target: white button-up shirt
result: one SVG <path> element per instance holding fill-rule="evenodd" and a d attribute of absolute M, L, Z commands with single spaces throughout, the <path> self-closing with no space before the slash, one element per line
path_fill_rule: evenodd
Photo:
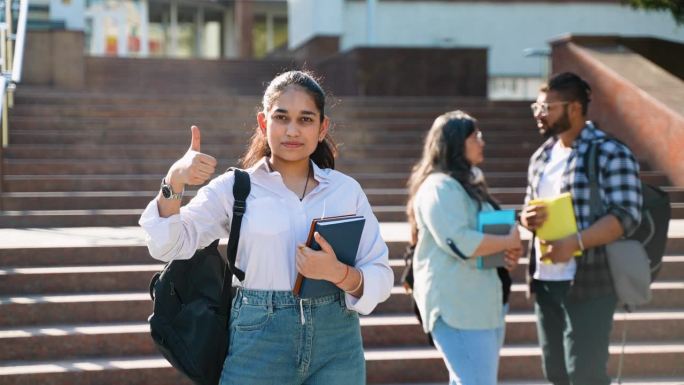
<path fill-rule="evenodd" d="M 311 222 L 314 218 L 351 214 L 363 215 L 366 219 L 354 267 L 362 271 L 364 278 L 364 292 L 360 299 L 346 294 L 346 306 L 362 314 L 369 314 L 378 304 L 389 297 L 394 279 L 388 260 L 388 249 L 380 234 L 379 224 L 360 185 L 352 178 L 332 169 L 321 169 L 312 162 L 313 176 L 319 184 L 300 201 L 298 196 L 286 187 L 279 172 L 271 170 L 265 158 L 246 171 L 250 174 L 251 190 L 242 224 L 236 259 L 236 266 L 245 272 L 245 279 L 241 285 L 246 288 L 261 290 L 292 290 L 297 274 L 295 259 L 296 246 L 306 242 Z M 195 198 L 181 208 L 180 213 L 166 218 L 160 218 L 156 199 L 149 203 L 138 222 L 146 233 L 146 239 L 150 254 L 157 260 L 190 259 L 196 250 L 207 246 L 216 239 L 229 237 L 234 198 L 232 192 L 234 177 L 233 172 L 227 172 L 212 180 L 209 184 L 199 189 Z"/>

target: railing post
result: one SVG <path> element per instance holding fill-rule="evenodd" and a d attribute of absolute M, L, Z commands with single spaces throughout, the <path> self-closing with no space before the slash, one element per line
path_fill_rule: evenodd
<path fill-rule="evenodd" d="M 2 143 L 0 143 L 0 211 L 4 210 L 4 185 L 5 181 L 4 176 L 4 171 L 3 167 L 4 163 L 4 150 L 7 144 L 7 108 L 6 97 L 7 95 L 5 91 L 6 85 L 6 79 L 3 74 L 0 78 L 0 90 L 2 90 L 2 95 L 0 98 L 0 108 L 2 116 Z"/>
<path fill-rule="evenodd" d="M 3 155 L 4 146 L 0 145 L 0 211 L 4 210 L 4 169 L 3 167 L 4 163 L 4 153 Z"/>

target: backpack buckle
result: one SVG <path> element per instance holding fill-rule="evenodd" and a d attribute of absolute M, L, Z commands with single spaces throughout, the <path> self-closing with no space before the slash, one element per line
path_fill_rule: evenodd
<path fill-rule="evenodd" d="M 246 209 L 246 201 L 236 200 L 234 203 L 233 207 L 233 211 L 234 215 L 241 216 L 245 213 Z"/>

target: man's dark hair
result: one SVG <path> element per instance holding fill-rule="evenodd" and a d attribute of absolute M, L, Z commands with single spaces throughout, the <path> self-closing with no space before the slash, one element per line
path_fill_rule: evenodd
<path fill-rule="evenodd" d="M 561 95 L 564 101 L 579 102 L 582 107 L 582 114 L 587 115 L 588 105 L 591 99 L 591 88 L 587 82 L 574 73 L 568 72 L 564 72 L 551 77 L 547 84 L 543 85 L 540 90 L 543 92 L 553 91 Z"/>

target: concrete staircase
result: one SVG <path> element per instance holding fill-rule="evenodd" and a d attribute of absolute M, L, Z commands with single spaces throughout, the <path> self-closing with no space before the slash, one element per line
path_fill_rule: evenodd
<path fill-rule="evenodd" d="M 156 193 L 162 175 L 176 158 L 183 154 L 189 142 L 189 125 L 196 124 L 202 128 L 203 151 L 218 158 L 221 170 L 235 164 L 251 132 L 258 97 L 232 96 L 151 96 L 22 88 L 18 91 L 11 121 L 10 147 L 4 152 L 5 185 L 0 218 L 0 367 L 0 384 L 188 384 L 156 352 L 145 320 L 151 311 L 148 289 L 149 278 L 163 266 L 148 256 L 141 232 L 135 226 L 142 208 Z M 487 143 L 484 169 L 495 196 L 507 207 L 518 208 L 523 199 L 527 159 L 540 142 L 526 103 L 442 98 L 344 98 L 329 111 L 335 123 L 334 134 L 341 146 L 338 168 L 359 180 L 370 199 L 390 248 L 391 263 L 397 279 L 404 263 L 399 259 L 408 238 L 408 229 L 404 221 L 405 184 L 410 168 L 421 152 L 422 138 L 435 116 L 447 110 L 464 109 L 479 119 Z M 634 314 L 616 316 L 610 370 L 615 373 L 622 327 L 629 327 L 623 375 L 632 383 L 684 384 L 684 189 L 671 187 L 663 174 L 643 164 L 643 178 L 668 189 L 675 204 L 665 266 L 654 286 L 654 301 Z M 379 306 L 372 316 L 361 318 L 370 384 L 446 382 L 446 370 L 436 351 L 425 344 L 425 338 L 410 310 L 410 299 L 397 284 L 390 299 Z M 505 346 L 501 353 L 500 380 L 507 384 L 539 384 L 542 378 L 531 302 L 525 300 L 524 264 L 516 270 Z"/>

